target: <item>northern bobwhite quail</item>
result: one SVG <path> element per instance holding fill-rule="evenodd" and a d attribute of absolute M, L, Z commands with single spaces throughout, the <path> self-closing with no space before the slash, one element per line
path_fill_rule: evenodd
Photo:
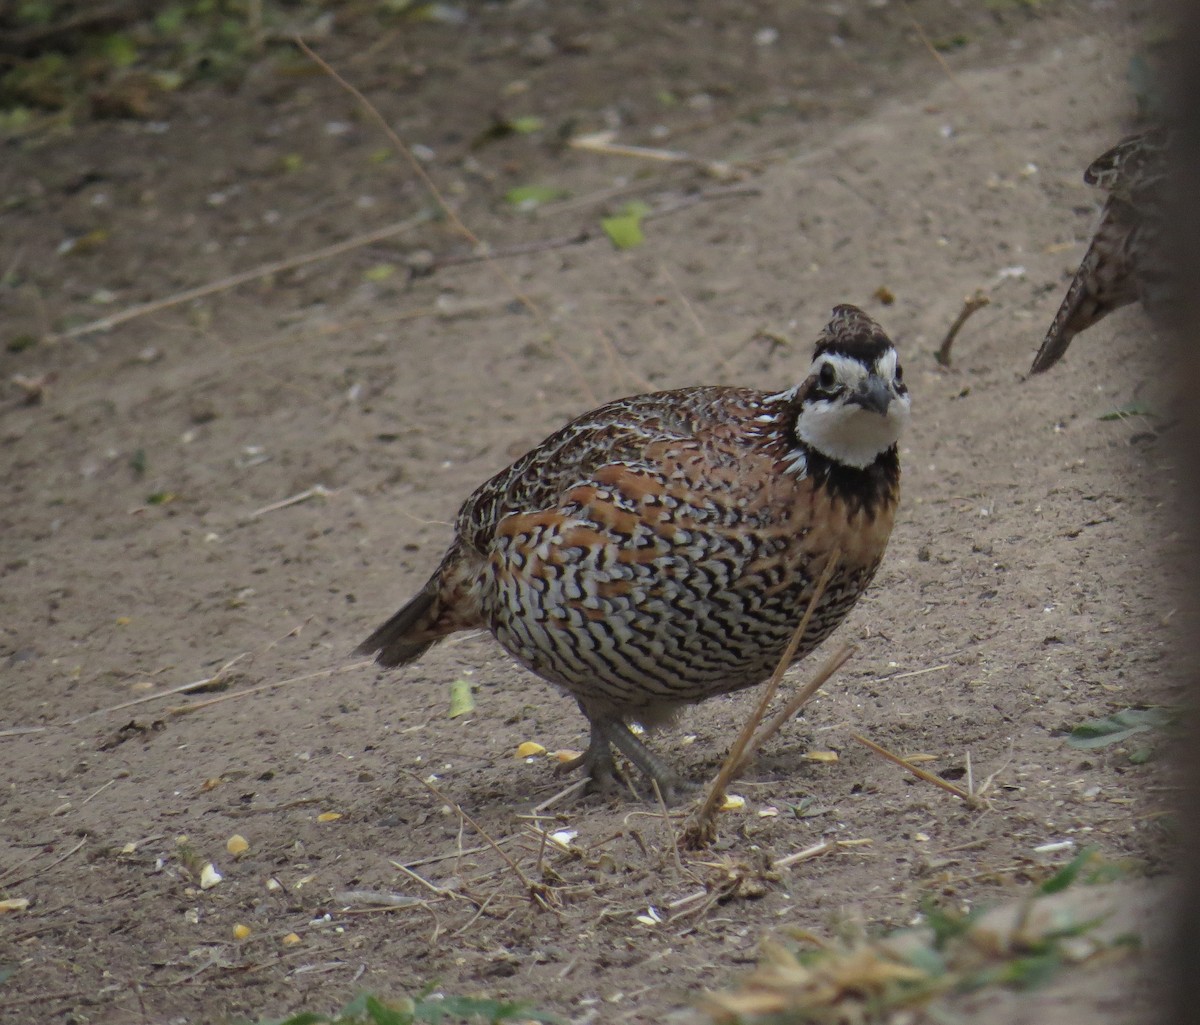
<path fill-rule="evenodd" d="M 458 512 L 453 542 L 424 589 L 356 649 L 388 667 L 410 663 L 441 638 L 460 630 L 486 627 L 517 662 L 573 695 L 591 727 L 588 750 L 564 768 L 583 767 L 595 786 L 607 787 L 614 778 L 613 746 L 673 799 L 684 781 L 630 732 L 627 724 L 659 725 L 684 705 L 758 684 L 771 674 L 804 611 L 831 551 L 841 552 L 835 571 L 795 654 L 799 661 L 839 625 L 872 579 L 887 547 L 899 495 L 898 439 L 909 417 L 910 401 L 894 346 L 879 326 L 859 309 L 842 304 L 819 338 L 812 363 L 800 383 L 776 394 L 732 387 L 691 387 L 612 401 L 572 421 L 477 489 Z"/>
<path fill-rule="evenodd" d="M 1168 156 L 1171 140 L 1168 130 L 1159 128 L 1126 138 L 1096 159 L 1086 170 L 1083 180 L 1108 192 L 1093 238 L 1033 362 L 1030 373 L 1043 372 L 1061 359 L 1074 336 L 1120 307 L 1139 300 L 1151 315 L 1161 322 L 1169 318 L 1176 298 L 1168 255 L 1164 250 Z"/>

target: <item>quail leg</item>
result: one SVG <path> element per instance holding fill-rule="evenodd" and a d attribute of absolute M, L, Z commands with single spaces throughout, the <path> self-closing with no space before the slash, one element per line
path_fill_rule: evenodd
<path fill-rule="evenodd" d="M 612 752 L 613 746 L 627 757 L 640 772 L 657 783 L 664 801 L 669 805 L 677 804 L 693 785 L 675 772 L 667 763 L 656 755 L 633 734 L 625 723 L 617 719 L 590 720 L 591 730 L 589 746 L 581 755 L 559 765 L 557 771 L 563 774 L 581 767 L 590 779 L 592 789 L 607 793 L 616 787 L 618 779 Z"/>
<path fill-rule="evenodd" d="M 656 782 L 664 802 L 670 806 L 678 803 L 690 789 L 694 786 L 678 774 L 662 759 L 649 749 L 629 728 L 625 723 L 618 720 L 606 720 L 598 724 L 606 739 L 631 761 L 644 775 Z"/>
<path fill-rule="evenodd" d="M 591 722 L 590 742 L 587 748 L 581 755 L 560 764 L 556 771 L 562 775 L 581 767 L 591 782 L 591 788 L 606 793 L 617 786 L 616 769 L 609 740 L 600 723 Z"/>

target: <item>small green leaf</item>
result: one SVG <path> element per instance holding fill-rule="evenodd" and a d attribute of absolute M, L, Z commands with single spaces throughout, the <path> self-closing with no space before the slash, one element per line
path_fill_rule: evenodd
<path fill-rule="evenodd" d="M 529 134 L 541 130 L 544 126 L 544 122 L 540 117 L 534 116 L 523 116 L 511 119 L 508 123 L 514 132 L 520 134 Z"/>
<path fill-rule="evenodd" d="M 395 264 L 389 263 L 378 263 L 367 269 L 364 273 L 364 278 L 368 281 L 376 283 L 385 281 L 393 276 L 397 269 Z"/>
<path fill-rule="evenodd" d="M 175 70 L 167 69 L 154 71 L 151 76 L 156 88 L 164 92 L 175 92 L 186 82 L 183 74 Z"/>
<path fill-rule="evenodd" d="M 107 36 L 102 42 L 101 47 L 105 58 L 115 67 L 121 69 L 127 68 L 136 63 L 138 55 L 137 47 L 129 36 L 117 33 Z"/>
<path fill-rule="evenodd" d="M 554 186 L 536 185 L 514 187 L 505 193 L 505 201 L 521 210 L 531 210 L 545 203 L 550 202 L 563 198 L 569 194 L 566 190 Z"/>
<path fill-rule="evenodd" d="M 450 692 L 450 699 L 449 718 L 455 718 L 475 710 L 471 684 L 467 679 L 460 677 L 451 683 Z"/>
<path fill-rule="evenodd" d="M 1175 715 L 1166 709 L 1158 708 L 1141 709 L 1129 708 L 1116 713 L 1110 716 L 1081 723 L 1073 729 L 1066 741 L 1073 747 L 1084 750 L 1102 748 L 1125 740 L 1139 733 L 1168 725 L 1175 720 Z"/>
<path fill-rule="evenodd" d="M 1136 402 L 1131 402 L 1099 415 L 1097 419 L 1101 421 L 1111 421 L 1127 419 L 1135 416 L 1146 417 L 1154 417 L 1155 413 L 1149 406 Z"/>
<path fill-rule="evenodd" d="M 284 171 L 288 173 L 293 173 L 299 171 L 304 165 L 304 159 L 302 155 L 295 153 L 289 153 L 283 157 L 281 162 Z"/>
<path fill-rule="evenodd" d="M 647 205 L 639 201 L 635 201 L 626 205 L 621 214 L 603 219 L 601 225 L 606 234 L 618 249 L 629 249 L 639 245 L 645 240 L 641 227 L 641 220 L 651 211 Z"/>
<path fill-rule="evenodd" d="M 148 505 L 162 505 L 167 504 L 175 500 L 177 496 L 173 493 L 169 491 L 158 491 L 148 495 L 146 500 Z"/>

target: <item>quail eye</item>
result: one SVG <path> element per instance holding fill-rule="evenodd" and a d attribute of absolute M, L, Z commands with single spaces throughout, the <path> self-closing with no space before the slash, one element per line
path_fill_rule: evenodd
<path fill-rule="evenodd" d="M 836 373 L 832 364 L 827 362 L 821 366 L 818 376 L 818 383 L 821 388 L 826 389 L 831 389 L 836 383 Z"/>
<path fill-rule="evenodd" d="M 901 365 L 897 364 L 895 369 L 894 378 L 895 384 L 903 384 L 903 370 Z"/>

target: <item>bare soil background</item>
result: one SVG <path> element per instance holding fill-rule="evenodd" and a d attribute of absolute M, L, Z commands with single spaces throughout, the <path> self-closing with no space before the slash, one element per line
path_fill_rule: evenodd
<path fill-rule="evenodd" d="M 641 247 L 619 252 L 605 238 L 487 262 L 438 263 L 471 252 L 402 158 L 346 91 L 294 59 L 263 59 L 239 86 L 160 96 L 152 120 L 86 122 L 66 134 L 7 139 L 0 171 L 3 335 L 44 335 L 394 222 L 418 220 L 395 238 L 89 334 L 0 352 L 0 766 L 0 888 L 32 905 L 0 919 L 0 963 L 12 966 L 0 1020 L 81 1022 L 208 1021 L 335 1007 L 361 989 L 400 994 L 435 980 L 448 991 L 527 999 L 574 1022 L 686 1020 L 700 990 L 728 984 L 776 928 L 827 931 L 848 917 L 882 929 L 911 922 L 928 896 L 959 906 L 1012 899 L 1088 844 L 1140 875 L 1166 869 L 1173 778 L 1161 739 L 1079 753 L 1063 737 L 1075 724 L 1128 706 L 1179 699 L 1168 651 L 1182 541 L 1170 520 L 1174 466 L 1146 418 L 1098 419 L 1128 402 L 1155 405 L 1159 386 L 1140 309 L 1124 310 L 1077 340 L 1062 367 L 1031 381 L 1023 375 L 1092 227 L 1096 197 L 1080 182 L 1083 166 L 1136 123 L 1126 70 L 1160 29 L 1146 6 L 1071 2 L 1007 8 L 857 3 L 468 4 L 465 24 L 384 24 L 346 15 L 315 47 L 384 114 L 473 232 L 496 249 L 576 234 L 636 198 L 659 210 Z M 516 760 L 520 742 L 580 749 L 585 725 L 571 701 L 516 667 L 488 637 L 460 637 L 396 674 L 354 664 L 347 652 L 422 583 L 441 555 L 458 502 L 479 482 L 579 411 L 619 394 L 702 382 L 784 387 L 806 368 L 811 342 L 837 302 L 863 305 L 899 343 L 915 407 L 902 452 L 905 497 L 889 554 L 873 588 L 837 636 L 859 643 L 854 659 L 758 760 L 713 852 L 676 861 L 671 829 L 648 803 L 592 797 L 557 806 L 553 827 L 577 832 L 569 851 L 541 848 L 525 815 L 563 786 L 547 759 Z M 1154 987 L 1133 960 L 1039 995 L 969 1009 L 980 1020 L 1143 1022 Z M 710 700 L 653 743 L 695 780 L 710 778 L 756 696 Z M 853 743 L 857 731 L 956 780 L 992 778 L 989 811 L 973 812 Z M 598 129 L 695 158 L 670 163 L 563 148 L 564 138 Z M 964 328 L 948 371 L 932 356 L 967 294 L 983 286 L 993 301 Z M 457 816 L 457 804 L 550 892 L 551 911 L 529 902 L 514 871 Z M 346 914 L 336 892 L 409 892 L 421 906 Z M 765 865 L 826 839 L 869 840 L 773 876 Z M 508 188 L 537 183 L 569 195 L 530 213 L 503 201 Z M 219 672 L 225 690 L 114 707 Z M 448 717 L 450 682 L 465 676 L 476 688 L 475 714 Z M 542 130 L 490 140 L 497 119 L 539 116 Z M 688 898 L 737 878 L 747 883 L 720 902 Z M 197 870 L 210 860 L 225 878 L 201 891 Z M 254 514 L 318 486 L 328 494 Z M 251 844 L 239 859 L 224 850 L 235 832 Z M 934 57 L 917 30 L 954 46 Z M 392 865 L 409 864 L 438 894 Z"/>

